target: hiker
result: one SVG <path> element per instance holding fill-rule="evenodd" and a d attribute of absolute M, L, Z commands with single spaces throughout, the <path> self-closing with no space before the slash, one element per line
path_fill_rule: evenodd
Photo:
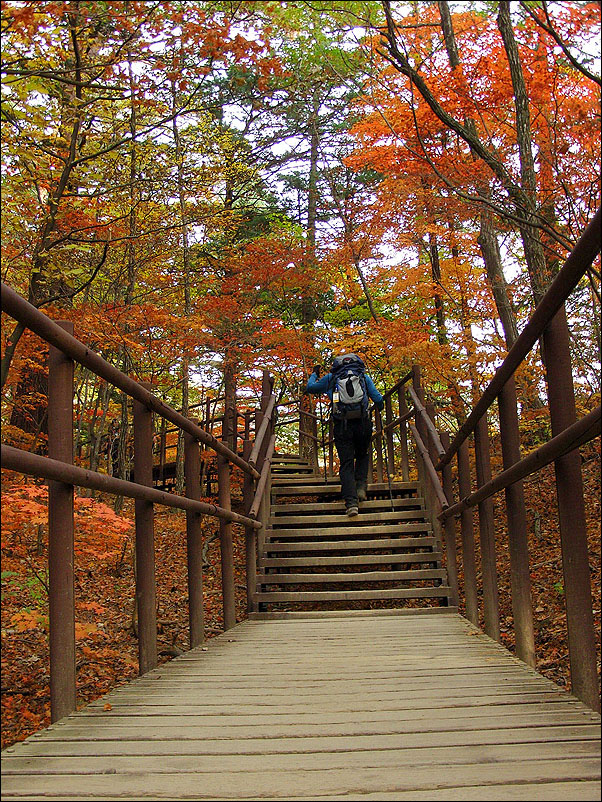
<path fill-rule="evenodd" d="M 334 439 L 340 463 L 341 493 L 345 503 L 346 513 L 349 517 L 357 516 L 359 511 L 359 503 L 367 499 L 367 481 L 372 430 L 372 423 L 368 409 L 370 398 L 381 411 L 384 405 L 383 398 L 366 372 L 364 362 L 354 353 L 340 355 L 334 359 L 330 372 L 320 378 L 321 366 L 316 365 L 306 387 L 306 392 L 318 395 L 326 392 L 332 404 L 331 411 L 334 424 Z"/>

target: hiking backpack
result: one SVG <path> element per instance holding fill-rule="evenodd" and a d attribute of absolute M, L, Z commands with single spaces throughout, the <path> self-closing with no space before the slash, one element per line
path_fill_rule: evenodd
<path fill-rule="evenodd" d="M 362 360 L 355 354 L 345 354 L 335 358 L 331 370 L 333 381 L 332 413 L 335 420 L 347 420 L 367 417 L 369 401 L 366 385 L 365 374 L 365 366 Z"/>

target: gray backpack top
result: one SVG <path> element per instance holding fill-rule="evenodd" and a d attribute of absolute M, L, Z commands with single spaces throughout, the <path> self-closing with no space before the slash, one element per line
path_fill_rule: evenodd
<path fill-rule="evenodd" d="M 351 353 L 336 357 L 330 371 L 333 378 L 333 401 L 332 412 L 335 420 L 347 420 L 367 417 L 369 402 L 365 378 L 365 366 L 362 360 L 356 355 Z"/>

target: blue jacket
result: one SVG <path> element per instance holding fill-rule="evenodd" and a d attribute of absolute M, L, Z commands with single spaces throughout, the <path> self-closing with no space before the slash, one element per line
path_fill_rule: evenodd
<path fill-rule="evenodd" d="M 308 381 L 305 392 L 318 395 L 326 393 L 332 402 L 334 386 L 333 375 L 329 372 L 320 378 L 313 372 Z M 384 402 L 383 398 L 375 386 L 370 376 L 364 373 L 366 384 L 366 389 L 369 397 L 375 404 L 379 410 L 383 410 Z"/>

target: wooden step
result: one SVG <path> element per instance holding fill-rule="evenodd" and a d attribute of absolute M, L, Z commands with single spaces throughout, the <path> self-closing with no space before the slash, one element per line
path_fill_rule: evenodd
<path fill-rule="evenodd" d="M 313 477 L 314 473 L 313 469 L 310 467 L 300 469 L 297 467 L 294 468 L 284 465 L 272 466 L 271 473 L 273 482 L 278 480 L 283 477 L 289 477 L 293 471 L 297 471 L 301 470 L 307 478 Z M 298 473 L 294 475 L 298 475 Z"/>
<path fill-rule="evenodd" d="M 433 548 L 437 546 L 436 538 L 429 536 L 422 537 L 408 537 L 373 539 L 366 540 L 362 539 L 330 541 L 300 542 L 266 542 L 264 548 L 266 554 L 287 552 L 294 553 L 303 551 L 316 552 L 394 549 L 404 548 L 408 549 L 421 548 Z"/>
<path fill-rule="evenodd" d="M 312 482 L 307 481 L 304 483 L 297 479 L 292 482 L 287 479 L 281 479 L 275 480 L 272 486 L 272 491 L 273 495 L 290 495 L 294 496 L 311 495 L 340 495 L 340 481 L 330 482 L 326 485 L 323 479 L 320 481 L 318 477 Z M 398 493 L 408 494 L 417 492 L 418 486 L 416 482 L 397 482 L 392 484 L 392 491 L 394 495 Z M 368 485 L 368 494 L 381 493 L 389 494 L 389 487 L 387 483 L 372 483 Z"/>
<path fill-rule="evenodd" d="M 266 541 L 282 540 L 284 538 L 300 539 L 317 538 L 330 538 L 336 536 L 344 537 L 350 540 L 354 538 L 361 540 L 377 535 L 396 535 L 401 538 L 406 534 L 421 532 L 432 533 L 432 526 L 426 522 L 417 522 L 415 523 L 396 523 L 359 526 L 350 525 L 338 527 L 337 526 L 311 529 L 307 528 L 303 529 L 298 528 L 268 529 L 265 536 Z"/>
<path fill-rule="evenodd" d="M 369 512 L 363 513 L 360 508 L 360 515 L 350 518 L 345 514 L 320 514 L 311 516 L 283 515 L 269 517 L 269 524 L 273 527 L 285 527 L 290 528 L 294 526 L 306 529 L 323 526 L 334 526 L 338 524 L 346 523 L 350 526 L 359 528 L 365 526 L 383 522 L 394 523 L 404 520 L 426 519 L 426 510 L 399 510 L 384 512 Z"/>
<path fill-rule="evenodd" d="M 265 537 L 266 542 L 279 541 L 285 539 L 304 540 L 341 537 L 354 541 L 372 539 L 376 536 L 401 537 L 418 533 L 431 534 L 433 529 L 430 523 L 421 521 L 410 523 L 390 523 L 359 526 L 350 525 L 316 528 L 278 528 L 266 530 Z"/>
<path fill-rule="evenodd" d="M 267 568 L 324 566 L 359 565 L 398 564 L 423 563 L 435 563 L 441 561 L 443 554 L 439 551 L 424 553 L 398 554 L 365 554 L 353 555 L 280 557 L 261 557 L 258 561 L 258 568 L 263 569 Z"/>
<path fill-rule="evenodd" d="M 322 512 L 333 511 L 344 511 L 345 508 L 344 501 L 342 499 L 334 501 L 326 501 L 303 503 L 295 503 L 273 504 L 271 507 L 272 514 L 277 515 L 289 512 L 297 514 L 310 513 L 314 513 L 318 510 Z M 404 508 L 424 508 L 424 501 L 423 497 L 395 498 L 391 501 L 389 497 L 380 499 L 369 499 L 360 503 L 360 509 L 362 513 L 368 510 L 374 510 L 388 507 L 390 509 L 392 505 L 395 509 Z"/>
<path fill-rule="evenodd" d="M 409 599 L 448 598 L 450 591 L 448 586 L 441 585 L 437 587 L 413 588 L 389 588 L 365 590 L 308 591 L 295 592 L 289 591 L 277 591 L 273 592 L 263 591 L 254 594 L 254 600 L 259 603 L 282 602 L 309 602 L 332 601 L 380 600 L 391 599 Z"/>
<path fill-rule="evenodd" d="M 436 569 L 418 569 L 387 571 L 364 571 L 336 573 L 293 573 L 257 574 L 257 583 L 263 585 L 302 584 L 316 584 L 346 582 L 352 583 L 363 582 L 373 583 L 386 581 L 409 582 L 419 580 L 442 580 L 446 578 L 446 573 L 444 569 L 434 568 Z"/>

